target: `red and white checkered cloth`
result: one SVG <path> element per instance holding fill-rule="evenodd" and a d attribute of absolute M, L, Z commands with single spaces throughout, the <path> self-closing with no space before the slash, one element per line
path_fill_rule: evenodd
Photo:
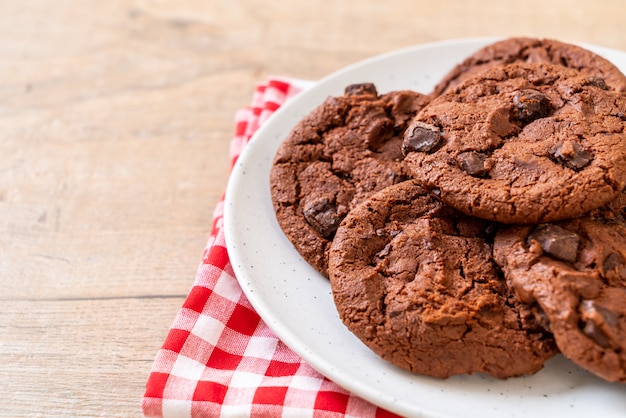
<path fill-rule="evenodd" d="M 146 417 L 214 417 L 218 416 L 257 417 L 390 417 L 394 415 L 344 390 L 317 372 L 279 340 L 256 313 L 239 286 L 228 257 L 222 225 L 223 197 L 214 211 L 212 230 L 191 290 L 178 314 L 152 366 L 142 403 L 143 412 Z M 232 165 L 255 131 L 279 106 L 310 84 L 299 80 L 273 78 L 255 88 L 252 105 L 237 112 L 235 135 L 231 142 L 231 163 Z"/>

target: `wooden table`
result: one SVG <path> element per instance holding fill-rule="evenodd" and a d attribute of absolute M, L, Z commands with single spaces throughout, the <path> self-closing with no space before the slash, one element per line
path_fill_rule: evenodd
<path fill-rule="evenodd" d="M 622 0 L 505 2 L 500 0 L 441 2 L 391 0 L 298 2 L 249 0 L 218 1 L 202 0 L 5 0 L 0 3 L 0 295 L 0 416 L 139 416 L 141 399 L 152 361 L 192 283 L 209 232 L 212 210 L 227 185 L 229 147 L 235 110 L 248 103 L 255 83 L 273 74 L 316 79 L 347 64 L 375 54 L 415 44 L 452 38 L 492 35 L 530 35 L 594 43 L 626 51 L 625 6 Z"/>

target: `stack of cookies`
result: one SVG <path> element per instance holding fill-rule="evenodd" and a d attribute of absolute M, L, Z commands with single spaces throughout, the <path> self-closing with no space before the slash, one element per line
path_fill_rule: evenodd
<path fill-rule="evenodd" d="M 300 121 L 278 149 L 271 171 L 271 192 L 278 223 L 303 258 L 330 280 L 335 304 L 343 324 L 374 352 L 399 367 L 420 374 L 442 378 L 458 374 L 484 372 L 501 379 L 538 372 L 549 358 L 560 352 L 574 362 L 607 381 L 626 382 L 626 77 L 612 63 L 586 49 L 553 40 L 510 38 L 485 47 L 455 67 L 429 94 L 403 90 L 379 94 L 373 84 L 348 85 L 343 96 L 331 97 Z"/>

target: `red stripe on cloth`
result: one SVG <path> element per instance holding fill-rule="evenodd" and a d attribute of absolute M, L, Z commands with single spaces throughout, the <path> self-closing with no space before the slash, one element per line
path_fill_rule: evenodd
<path fill-rule="evenodd" d="M 379 408 L 376 411 L 375 417 L 378 418 L 400 418 L 400 416 L 386 410 Z"/>
<path fill-rule="evenodd" d="M 227 386 L 210 381 L 206 381 L 202 380 L 197 383 L 192 399 L 194 401 L 205 401 L 217 403 L 223 403 L 225 397 L 228 390 L 228 386 Z"/>
<path fill-rule="evenodd" d="M 262 404 L 280 405 L 284 404 L 285 398 L 288 388 L 286 387 L 259 387 L 256 391 L 253 399 L 253 403 Z"/>
<path fill-rule="evenodd" d="M 241 355 L 232 354 L 225 351 L 215 346 L 206 364 L 210 368 L 226 370 L 235 370 L 240 363 L 242 359 Z"/>
<path fill-rule="evenodd" d="M 235 165 L 239 155 L 235 155 L 237 156 L 231 157 L 230 162 L 230 167 L 231 169 L 234 168 Z"/>
<path fill-rule="evenodd" d="M 269 80 L 268 85 L 280 91 L 286 95 L 291 87 L 291 83 L 276 79 L 271 79 L 273 80 Z"/>
<path fill-rule="evenodd" d="M 235 135 L 238 136 L 243 136 L 245 133 L 247 128 L 248 122 L 245 120 L 241 120 L 243 121 L 238 121 L 236 124 L 235 131 Z"/>
<path fill-rule="evenodd" d="M 277 110 L 280 106 L 280 104 L 275 103 L 271 102 L 267 102 L 265 108 L 271 111 L 273 111 Z"/>
<path fill-rule="evenodd" d="M 265 91 L 268 88 L 266 87 L 272 83 L 270 82 L 266 83 L 268 84 L 258 84 L 255 88 L 255 90 L 257 93 L 262 95 Z"/>
<path fill-rule="evenodd" d="M 269 364 L 265 373 L 265 376 L 272 377 L 293 376 L 297 372 L 300 367 L 300 363 L 293 363 L 281 361 L 277 361 L 274 359 L 272 359 Z"/>
<path fill-rule="evenodd" d="M 168 379 L 170 375 L 166 373 L 152 372 L 149 377 L 146 385 L 146 389 L 145 396 L 152 398 L 162 398 L 164 389 L 166 385 Z"/>
<path fill-rule="evenodd" d="M 177 329 L 172 329 L 167 336 L 162 348 L 166 350 L 170 350 L 176 352 L 181 352 L 182 348 L 190 334 L 190 332 L 188 331 Z"/>
<path fill-rule="evenodd" d="M 183 305 L 183 308 L 187 308 L 199 313 L 203 312 L 205 306 L 209 298 L 212 293 L 212 290 L 202 286 L 194 286 L 191 290 Z"/>
<path fill-rule="evenodd" d="M 320 391 L 317 395 L 314 408 L 316 410 L 330 411 L 345 414 L 350 398 L 350 394 L 344 394 L 335 392 L 327 391 Z"/>
<path fill-rule="evenodd" d="M 261 319 L 257 313 L 241 305 L 237 305 L 232 313 L 230 318 L 226 325 L 228 327 L 244 335 L 252 336 L 254 333 Z"/>
<path fill-rule="evenodd" d="M 219 245 L 215 245 L 210 248 L 207 254 L 205 264 L 213 265 L 219 269 L 224 269 L 229 260 L 226 247 Z"/>

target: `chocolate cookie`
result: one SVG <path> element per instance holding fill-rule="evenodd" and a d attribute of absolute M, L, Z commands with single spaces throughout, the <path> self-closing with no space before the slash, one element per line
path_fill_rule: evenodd
<path fill-rule="evenodd" d="M 330 251 L 329 267 L 330 281 L 336 307 L 344 324 L 373 351 L 393 364 L 416 373 L 442 378 L 458 374 L 482 372 L 501 378 L 533 373 L 541 369 L 544 362 L 556 353 L 552 338 L 539 325 L 528 308 L 519 302 L 508 289 L 492 258 L 492 248 L 488 241 L 489 223 L 465 216 L 444 205 L 412 179 L 379 191 L 349 213 L 338 229 Z"/>
<path fill-rule="evenodd" d="M 564 355 L 582 367 L 609 381 L 626 382 L 626 224 L 624 217 L 626 198 L 622 194 L 618 199 L 602 209 L 597 210 L 587 216 L 570 220 L 533 226 L 510 226 L 498 232 L 495 239 L 494 252 L 496 259 L 506 273 L 507 278 L 523 302 L 535 306 L 534 310 L 553 334 L 556 342 Z"/>
<path fill-rule="evenodd" d="M 426 95 L 409 91 L 397 91 L 379 95 L 373 84 L 359 84 L 346 87 L 344 96 L 331 97 L 299 122 L 277 151 L 270 174 L 271 196 L 279 225 L 303 258 L 321 273 L 327 277 L 327 254 L 329 245 L 339 224 L 351 209 L 375 191 L 407 179 L 408 174 L 402 162 L 402 135 L 408 123 L 427 102 Z"/>
<path fill-rule="evenodd" d="M 603 205 L 620 193 L 626 183 L 626 95 L 606 90 L 606 84 L 596 77 L 582 74 L 576 70 L 549 64 L 513 64 L 490 68 L 435 99 L 421 111 L 406 131 L 403 149 L 406 154 L 405 162 L 415 177 L 438 189 L 444 202 L 467 214 L 504 223 L 540 223 L 578 216 Z"/>
<path fill-rule="evenodd" d="M 579 70 L 585 74 L 599 77 L 603 79 L 608 88 L 621 92 L 626 92 L 626 78 L 618 68 L 609 61 L 595 53 L 584 48 L 571 44 L 549 39 L 521 38 L 510 38 L 493 43 L 477 51 L 452 69 L 436 86 L 431 94 L 437 96 L 454 87 L 471 77 L 491 67 L 519 62 L 536 63 L 552 63 Z"/>

